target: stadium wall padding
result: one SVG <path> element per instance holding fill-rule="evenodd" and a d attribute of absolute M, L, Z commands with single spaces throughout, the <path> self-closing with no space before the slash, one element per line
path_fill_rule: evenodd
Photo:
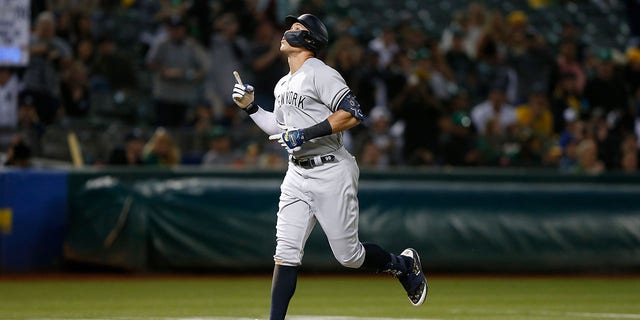
<path fill-rule="evenodd" d="M 433 271 L 454 272 L 637 272 L 640 268 L 640 189 L 637 176 L 564 176 L 556 174 L 524 173 L 476 174 L 422 173 L 414 172 L 362 174 L 360 185 L 360 236 L 362 241 L 375 242 L 396 253 L 410 245 L 419 250 L 426 268 Z M 138 271 L 211 270 L 271 270 L 275 240 L 275 224 L 280 182 L 284 172 L 219 171 L 149 171 L 73 172 L 69 177 L 69 207 L 68 230 L 65 241 L 65 259 Z M 303 264 L 305 270 L 328 271 L 346 270 L 337 264 L 322 232 L 317 225 L 307 243 Z"/>

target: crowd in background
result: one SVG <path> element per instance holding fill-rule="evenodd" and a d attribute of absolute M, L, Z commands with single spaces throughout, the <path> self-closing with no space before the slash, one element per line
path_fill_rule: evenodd
<path fill-rule="evenodd" d="M 328 23 L 331 44 L 319 56 L 342 74 L 364 109 L 365 121 L 345 134 L 345 144 L 364 168 L 468 166 L 556 168 L 566 172 L 638 171 L 640 124 L 640 47 L 619 48 L 602 47 L 583 41 L 581 28 L 569 19 L 562 21 L 559 37 L 550 42 L 530 20 L 524 10 L 504 12 L 473 1 L 451 12 L 450 22 L 437 34 L 428 32 L 407 18 L 368 32 L 359 29 L 352 19 L 327 11 L 322 1 L 302 1 L 293 13 L 312 12 Z M 186 165 L 278 168 L 286 166 L 287 153 L 270 141 L 231 100 L 235 69 L 256 88 L 256 102 L 268 111 L 273 105 L 273 86 L 289 69 L 278 49 L 284 31 L 278 1 L 171 1 L 167 0 L 61 1 L 32 1 L 33 26 L 28 67 L 0 69 L 0 130 L 8 147 L 6 165 L 28 166 L 30 156 L 69 159 L 66 132 L 78 132 L 86 165 Z"/>

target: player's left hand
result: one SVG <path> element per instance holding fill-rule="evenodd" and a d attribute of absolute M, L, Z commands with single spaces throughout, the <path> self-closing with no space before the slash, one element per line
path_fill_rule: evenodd
<path fill-rule="evenodd" d="M 268 138 L 271 140 L 276 140 L 290 153 L 299 151 L 301 149 L 301 145 L 306 141 L 304 135 L 304 131 L 301 129 L 292 129 L 279 134 L 272 135 Z"/>

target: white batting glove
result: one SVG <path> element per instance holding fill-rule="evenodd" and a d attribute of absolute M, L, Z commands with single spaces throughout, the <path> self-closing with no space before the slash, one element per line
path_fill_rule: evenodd
<path fill-rule="evenodd" d="M 250 105 L 254 100 L 254 87 L 248 84 L 237 84 L 237 82 L 234 86 L 232 97 L 234 101 L 239 107 L 243 109 Z"/>
<path fill-rule="evenodd" d="M 300 150 L 301 150 L 301 146 L 299 145 L 296 146 L 292 148 L 284 139 L 288 139 L 288 132 L 282 132 L 284 133 L 280 133 L 269 136 L 269 140 L 274 140 L 281 144 L 288 153 L 291 154 Z"/>

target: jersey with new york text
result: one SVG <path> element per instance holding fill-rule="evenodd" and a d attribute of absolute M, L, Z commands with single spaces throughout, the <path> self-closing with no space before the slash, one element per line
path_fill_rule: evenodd
<path fill-rule="evenodd" d="M 274 89 L 275 100 L 274 105 L 274 112 L 278 125 L 284 129 L 300 129 L 309 127 L 323 121 L 336 111 L 340 102 L 350 91 L 343 77 L 335 70 L 316 58 L 307 59 L 298 71 L 292 74 L 290 73 L 281 78 Z M 342 133 L 336 133 L 326 136 L 316 138 L 306 142 L 301 146 L 301 150 L 294 153 L 295 157 L 303 157 L 328 154 L 342 147 Z"/>

